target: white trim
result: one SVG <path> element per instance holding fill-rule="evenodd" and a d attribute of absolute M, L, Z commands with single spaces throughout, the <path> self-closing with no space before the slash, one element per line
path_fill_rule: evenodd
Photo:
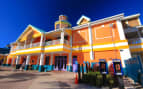
<path fill-rule="evenodd" d="M 103 27 L 99 27 L 95 29 L 94 28 L 95 35 L 95 39 L 102 39 L 115 37 L 115 34 L 114 29 L 110 29 L 112 30 L 111 36 L 107 36 L 102 38 L 98 38 L 96 35 L 97 31 L 96 33 L 96 30 L 100 30 L 100 28 L 104 28 Z M 112 35 L 113 33 L 113 37 Z M 102 25 L 101 24 L 101 26 L 102 26 Z M 105 28 L 105 25 L 104 27 Z M 106 27 L 107 27 L 107 26 L 106 25 Z"/>
<path fill-rule="evenodd" d="M 126 46 L 129 44 L 126 42 L 121 42 L 119 43 L 115 43 L 115 46 L 114 44 L 110 44 L 100 45 L 93 46 L 93 49 L 106 48 L 113 47 Z M 77 51 L 78 50 L 82 50 L 91 49 L 90 45 L 89 47 L 84 47 L 72 48 L 73 52 L 75 49 Z"/>
<path fill-rule="evenodd" d="M 142 48 L 143 48 L 143 45 L 138 45 L 134 46 L 129 46 L 130 49 Z"/>
<path fill-rule="evenodd" d="M 22 33 L 21 35 L 20 33 L 20 35 L 16 41 L 17 42 L 24 34 L 27 30 L 29 30 L 30 27 L 33 28 L 31 29 L 39 32 L 40 34 L 41 32 L 37 30 L 35 29 L 37 28 L 35 28 L 31 25 L 29 24 L 26 28 Z"/>
<path fill-rule="evenodd" d="M 40 60 L 40 65 L 44 65 L 44 53 L 41 53 Z"/>
<path fill-rule="evenodd" d="M 117 25 L 118 31 L 120 39 L 121 40 L 125 40 L 125 35 L 121 21 L 122 20 L 118 20 L 116 21 Z"/>
<path fill-rule="evenodd" d="M 141 18 L 138 18 L 139 26 L 142 25 L 140 19 Z"/>
<path fill-rule="evenodd" d="M 20 56 L 17 56 L 16 63 L 16 65 L 19 64 Z"/>
<path fill-rule="evenodd" d="M 30 55 L 28 55 L 26 59 L 26 65 L 29 65 L 30 59 Z"/>
<path fill-rule="evenodd" d="M 79 23 L 83 20 L 81 19 L 86 19 L 88 21 L 92 20 L 91 19 L 83 15 L 82 15 L 78 21 L 77 20 L 77 24 L 81 24 Z"/>
<path fill-rule="evenodd" d="M 89 42 L 91 51 L 90 52 L 90 60 L 94 60 L 94 59 L 93 46 L 92 47 L 93 41 L 92 36 L 93 38 L 92 33 L 92 29 L 90 24 L 88 24 L 88 31 L 89 35 L 88 33 L 89 37 Z"/>
<path fill-rule="evenodd" d="M 129 44 L 126 42 L 121 42 L 119 43 L 115 43 L 115 46 L 114 44 L 110 44 L 100 45 L 93 46 L 93 48 L 103 48 L 112 47 L 116 46 L 114 47 L 123 46 L 127 46 Z"/>
<path fill-rule="evenodd" d="M 90 21 L 91 26 L 103 23 L 115 20 L 121 19 L 125 16 L 124 15 L 123 13 L 109 17 L 98 20 L 91 22 Z M 81 29 L 82 28 L 88 27 L 88 24 L 84 24 L 82 25 L 77 26 L 73 27 L 72 26 L 73 30 Z"/>
<path fill-rule="evenodd" d="M 50 63 L 51 61 L 50 65 L 54 64 L 53 63 L 53 53 L 51 53 L 51 59 Z"/>
<path fill-rule="evenodd" d="M 140 15 L 140 13 L 136 14 L 124 17 L 123 19 L 122 17 L 122 20 L 126 20 L 139 17 Z"/>
<path fill-rule="evenodd" d="M 131 54 L 129 49 L 122 49 L 122 51 L 120 51 L 120 55 L 122 64 L 122 67 L 125 68 L 125 60 L 129 60 L 127 59 L 131 58 Z"/>

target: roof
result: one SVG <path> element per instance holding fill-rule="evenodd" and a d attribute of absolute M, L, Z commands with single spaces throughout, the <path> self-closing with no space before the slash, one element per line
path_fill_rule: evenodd
<path fill-rule="evenodd" d="M 47 32 L 45 30 L 41 29 L 30 24 L 28 25 L 31 26 L 31 27 L 36 29 L 38 31 L 42 33 Z"/>
<path fill-rule="evenodd" d="M 140 15 L 140 13 L 136 14 L 124 17 L 122 20 L 126 20 L 139 17 Z"/>
<path fill-rule="evenodd" d="M 101 19 L 91 22 L 90 22 L 86 24 L 81 25 L 72 27 L 73 29 L 74 30 L 86 27 L 88 27 L 89 23 L 91 25 L 99 24 L 111 21 L 121 19 L 124 17 L 124 13 L 123 13 L 109 17 Z"/>
<path fill-rule="evenodd" d="M 87 19 L 88 21 L 92 20 L 90 18 L 84 15 L 82 15 L 77 22 L 77 24 L 81 24 L 80 23 L 83 19 Z"/>
<path fill-rule="evenodd" d="M 22 35 L 21 33 L 17 40 L 18 41 L 24 34 L 28 29 L 30 27 L 39 32 L 40 33 L 45 33 L 46 31 L 37 27 L 33 26 L 34 25 L 29 24 L 23 32 Z"/>

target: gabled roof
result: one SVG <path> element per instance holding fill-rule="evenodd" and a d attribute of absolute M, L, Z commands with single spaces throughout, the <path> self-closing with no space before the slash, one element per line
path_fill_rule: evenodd
<path fill-rule="evenodd" d="M 32 27 L 32 28 L 36 28 L 34 29 L 42 33 L 47 32 L 45 30 L 38 28 L 30 24 L 28 25 Z"/>
<path fill-rule="evenodd" d="M 120 19 L 120 20 L 124 17 L 124 13 L 120 13 L 122 14 L 115 15 L 110 17 L 108 17 L 101 19 L 91 22 L 88 23 L 91 25 L 91 26 L 97 24 L 99 24 L 111 21 Z M 84 24 L 80 25 L 72 27 L 73 30 L 75 30 L 83 28 L 88 27 L 88 24 Z"/>
<path fill-rule="evenodd" d="M 20 38 L 22 38 L 25 32 L 26 33 L 29 29 L 29 28 L 33 28 L 31 29 L 34 30 L 40 34 L 43 33 L 47 32 L 43 30 L 34 26 L 30 24 L 29 24 L 21 35 L 20 35 L 16 41 L 20 40 Z"/>
<path fill-rule="evenodd" d="M 84 19 L 86 19 L 88 21 L 92 20 L 88 17 L 84 15 L 83 14 L 77 22 L 77 24 L 81 24 L 79 23 Z"/>

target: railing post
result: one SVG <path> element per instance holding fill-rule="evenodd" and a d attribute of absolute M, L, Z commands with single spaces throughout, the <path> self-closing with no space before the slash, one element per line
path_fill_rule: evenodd
<path fill-rule="evenodd" d="M 26 48 L 27 42 L 27 40 L 25 40 L 24 48 Z"/>
<path fill-rule="evenodd" d="M 33 39 L 31 39 L 30 46 L 31 49 L 32 45 Z"/>
<path fill-rule="evenodd" d="M 60 44 L 64 44 L 64 31 L 62 31 L 61 34 Z"/>

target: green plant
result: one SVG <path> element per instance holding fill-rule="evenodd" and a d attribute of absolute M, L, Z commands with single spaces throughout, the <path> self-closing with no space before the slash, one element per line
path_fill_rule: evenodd
<path fill-rule="evenodd" d="M 103 76 L 101 74 L 97 74 L 96 81 L 96 86 L 101 87 L 103 84 Z"/>

